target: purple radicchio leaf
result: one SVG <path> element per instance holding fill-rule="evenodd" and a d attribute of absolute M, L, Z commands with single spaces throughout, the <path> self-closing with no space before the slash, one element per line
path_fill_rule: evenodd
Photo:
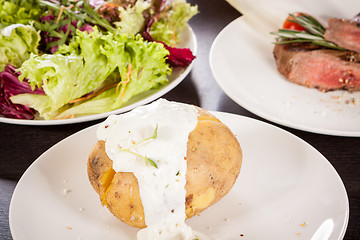
<path fill-rule="evenodd" d="M 191 63 L 195 57 L 189 48 L 179 48 L 171 47 L 163 43 L 165 48 L 169 51 L 170 54 L 169 55 L 167 60 L 170 65 L 170 66 L 184 68 L 191 64 Z"/>
<path fill-rule="evenodd" d="M 164 45 L 165 48 L 169 51 L 169 55 L 167 61 L 170 65 L 172 67 L 177 67 L 184 68 L 191 64 L 191 63 L 195 58 L 195 56 L 194 56 L 189 48 L 181 48 L 171 47 L 161 41 L 156 41 Z M 150 29 L 155 20 L 155 18 L 151 18 L 151 19 L 147 21 L 144 31 L 142 35 L 146 40 L 151 42 L 155 41 L 152 37 L 150 34 Z"/>
<path fill-rule="evenodd" d="M 0 75 L 0 112 L 4 117 L 20 119 L 26 119 L 30 120 L 33 119 L 36 112 L 34 109 L 28 107 L 27 105 L 15 104 L 11 102 L 10 97 L 16 95 L 24 93 L 40 94 L 44 95 L 45 94 L 43 90 L 36 87 L 33 91 L 28 83 L 25 79 L 22 83 L 18 78 L 20 74 L 16 72 L 16 68 L 10 65 L 6 65 L 5 69 Z"/>

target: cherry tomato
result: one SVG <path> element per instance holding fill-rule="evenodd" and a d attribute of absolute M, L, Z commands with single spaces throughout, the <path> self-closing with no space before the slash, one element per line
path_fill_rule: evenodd
<path fill-rule="evenodd" d="M 305 31 L 307 30 L 300 25 L 296 23 L 291 21 L 291 20 L 295 19 L 291 16 L 288 16 L 283 25 L 283 29 L 295 30 L 300 31 Z M 293 15 L 297 16 L 301 16 L 305 14 L 303 13 L 295 12 L 297 13 L 293 13 Z"/>

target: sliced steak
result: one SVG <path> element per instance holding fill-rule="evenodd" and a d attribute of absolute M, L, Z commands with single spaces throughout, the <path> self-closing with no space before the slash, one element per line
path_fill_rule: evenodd
<path fill-rule="evenodd" d="M 286 77 L 289 81 L 312 88 L 317 88 L 322 91 L 327 91 L 331 90 L 344 89 L 351 91 L 360 90 L 360 55 L 354 52 L 325 49 L 307 44 L 291 43 L 293 44 L 287 44 L 275 45 L 274 50 L 274 55 L 279 72 Z"/>
<path fill-rule="evenodd" d="M 339 46 L 360 53 L 360 25 L 359 21 L 355 18 L 351 20 L 339 19 L 333 18 L 328 20 L 328 26 L 323 37 L 327 40 L 335 43 Z"/>

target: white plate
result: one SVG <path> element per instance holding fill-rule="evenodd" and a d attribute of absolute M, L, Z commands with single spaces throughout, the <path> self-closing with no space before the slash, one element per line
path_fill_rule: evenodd
<path fill-rule="evenodd" d="M 141 105 L 148 103 L 162 96 L 170 91 L 174 88 L 188 75 L 192 68 L 193 62 L 186 68 L 182 69 L 174 69 L 171 76 L 169 76 L 169 82 L 159 88 L 151 90 L 140 94 L 133 97 L 122 107 L 118 109 L 109 112 L 78 117 L 77 118 L 56 120 L 28 120 L 7 118 L 0 116 L 0 122 L 13 124 L 26 125 L 56 125 L 69 124 L 90 121 L 104 118 L 110 115 L 122 113 L 130 110 Z M 192 29 L 188 24 L 186 26 L 179 36 L 180 38 L 180 44 L 176 47 L 183 48 L 189 48 L 195 56 L 197 52 L 197 41 L 196 36 Z"/>
<path fill-rule="evenodd" d="M 186 221 L 194 229 L 219 240 L 230 240 L 241 239 L 240 234 L 244 234 L 244 239 L 329 239 L 342 239 L 346 230 L 349 214 L 349 208 L 347 194 L 341 179 L 328 161 L 321 154 L 308 144 L 292 134 L 266 123 L 246 117 L 226 113 L 214 112 L 216 116 L 231 128 L 238 138 L 243 150 L 243 166 L 236 184 L 227 196 L 201 214 Z M 108 239 L 135 240 L 137 230 L 117 220 L 106 208 L 101 206 L 99 198 L 88 182 L 86 166 L 88 154 L 96 140 L 95 133 L 96 125 L 77 133 L 56 144 L 37 159 L 23 175 L 13 193 L 9 211 L 11 232 L 14 240 L 82 239 L 91 240 Z"/>
<path fill-rule="evenodd" d="M 225 93 L 237 103 L 253 113 L 266 119 L 285 126 L 316 133 L 344 136 L 360 136 L 360 92 L 350 93 L 346 91 L 336 91 L 324 93 L 314 89 L 310 89 L 290 82 L 278 73 L 273 56 L 273 42 L 275 37 L 269 33 L 281 27 L 283 22 L 289 13 L 297 11 L 307 12 L 320 20 L 327 21 L 329 17 L 351 18 L 357 14 L 359 5 L 357 1 L 351 0 L 321 0 L 317 1 L 309 0 L 292 1 L 284 0 L 269 1 L 265 0 L 228 0 L 245 15 L 235 20 L 222 30 L 213 43 L 210 54 L 210 65 L 215 79 Z"/>

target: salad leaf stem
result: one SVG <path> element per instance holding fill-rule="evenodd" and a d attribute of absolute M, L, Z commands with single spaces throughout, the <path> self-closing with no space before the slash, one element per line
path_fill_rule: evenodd
<path fill-rule="evenodd" d="M 100 16 L 90 5 L 86 0 L 82 1 L 79 1 L 76 5 L 72 4 L 68 6 L 61 5 L 50 1 L 43 0 L 39 0 L 39 3 L 45 6 L 54 11 L 57 16 L 57 19 L 55 23 L 51 25 L 48 29 L 42 29 L 45 27 L 41 27 L 42 23 L 37 22 L 37 27 L 50 33 L 51 34 L 55 34 L 54 31 L 65 24 L 61 20 L 63 17 L 64 21 L 71 22 L 69 21 L 77 19 L 78 24 L 88 22 L 93 24 L 98 25 L 104 28 L 108 31 L 114 32 L 115 30 L 107 20 L 100 17 Z"/>
<path fill-rule="evenodd" d="M 92 7 L 86 0 L 82 1 L 77 1 L 76 4 L 68 0 L 59 1 L 47 0 L 38 0 L 38 5 L 49 10 L 46 13 L 47 15 L 34 22 L 35 28 L 40 30 L 43 32 L 45 45 L 45 50 L 54 53 L 58 48 L 60 46 L 68 42 L 77 29 L 84 31 L 89 31 L 93 30 L 92 25 L 95 25 L 100 27 L 107 31 L 115 32 L 115 28 L 105 19 L 104 19 L 98 14 L 97 9 Z"/>
<path fill-rule="evenodd" d="M 86 18 L 84 19 L 92 23 L 99 25 L 103 27 L 109 31 L 114 32 L 115 30 L 107 20 L 102 18 L 90 5 L 86 0 L 81 2 L 83 2 L 82 8 L 83 12 L 89 16 L 90 16 L 90 18 Z"/>

